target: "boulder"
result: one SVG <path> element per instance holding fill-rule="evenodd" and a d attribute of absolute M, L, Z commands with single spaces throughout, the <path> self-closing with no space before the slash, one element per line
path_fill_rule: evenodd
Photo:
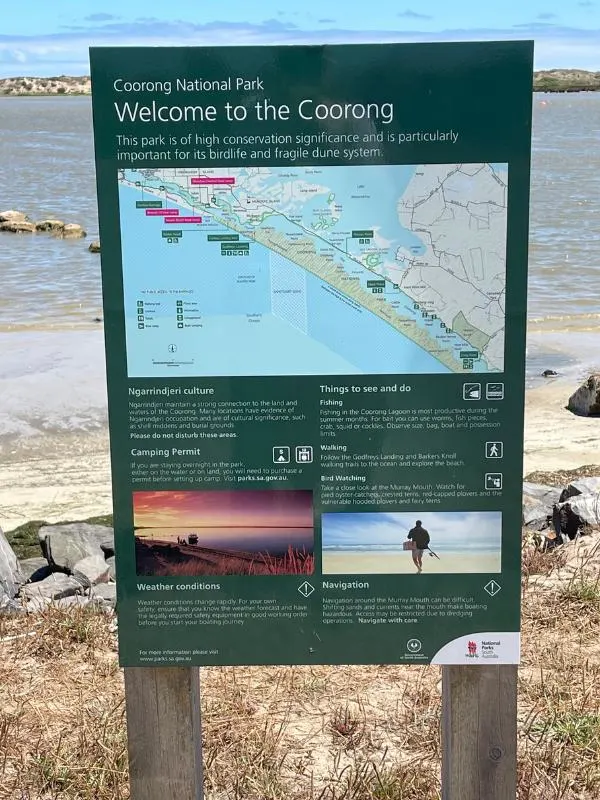
<path fill-rule="evenodd" d="M 0 223 L 18 221 L 29 221 L 27 215 L 22 212 L 15 210 L 9 210 L 0 212 Z"/>
<path fill-rule="evenodd" d="M 80 581 L 86 588 L 101 583 L 105 583 L 109 580 L 110 566 L 101 555 L 93 555 L 85 558 L 75 564 L 72 571 L 73 577 Z"/>
<path fill-rule="evenodd" d="M 24 220 L 14 220 L 0 223 L 0 231 L 4 232 L 19 233 L 31 233 L 35 232 L 35 224 Z"/>
<path fill-rule="evenodd" d="M 568 516 L 574 517 L 579 527 L 589 526 L 596 527 L 600 527 L 600 492 L 583 494 L 570 498 L 568 502 L 561 504 L 561 512 L 564 508 Z"/>
<path fill-rule="evenodd" d="M 54 573 L 41 581 L 25 585 L 21 590 L 21 597 L 26 599 L 52 600 L 56 600 L 82 593 L 83 589 L 82 584 L 73 577 L 60 573 Z"/>
<path fill-rule="evenodd" d="M 73 223 L 64 224 L 63 227 L 54 232 L 55 235 L 61 238 L 83 238 L 87 236 L 87 232 L 83 228 L 81 225 Z"/>
<path fill-rule="evenodd" d="M 532 530 L 540 531 L 548 526 L 548 519 L 552 514 L 552 510 L 554 505 L 559 502 L 560 494 L 560 489 L 552 486 L 531 483 L 527 481 L 523 483 L 523 525 Z"/>
<path fill-rule="evenodd" d="M 42 580 L 51 574 L 51 569 L 46 559 L 42 557 L 31 557 L 33 558 L 24 559 L 19 561 L 20 568 L 25 582 L 34 582 Z"/>
<path fill-rule="evenodd" d="M 92 253 L 100 253 L 101 249 L 100 241 L 99 240 L 95 240 L 90 243 L 90 244 L 88 248 L 89 252 Z"/>
<path fill-rule="evenodd" d="M 116 583 L 106 583 L 93 587 L 90 591 L 90 597 L 92 598 L 101 600 L 106 605 L 114 609 L 117 601 L 116 588 Z"/>
<path fill-rule="evenodd" d="M 104 548 L 114 551 L 114 538 L 113 529 L 106 526 L 96 525 L 85 523 L 72 523 L 61 525 L 42 526 L 39 531 L 39 536 L 43 554 L 52 566 L 63 571 L 71 572 L 76 564 L 89 556 L 99 556 L 104 558 Z"/>
<path fill-rule="evenodd" d="M 588 493 L 595 493 L 600 492 L 600 477 L 585 477 L 571 482 L 562 492 L 560 498 L 560 503 L 567 501 L 569 498 Z"/>
<path fill-rule="evenodd" d="M 109 566 L 109 576 L 112 581 L 116 581 L 116 569 L 115 558 L 116 557 L 112 556 L 108 558 L 107 557 L 106 562 Z"/>
<path fill-rule="evenodd" d="M 20 587 L 24 582 L 24 578 L 19 567 L 18 559 L 0 528 L 0 607 L 7 604 L 15 598 L 18 593 Z"/>
<path fill-rule="evenodd" d="M 567 408 L 576 414 L 584 416 L 593 416 L 600 415 L 600 374 L 595 374 L 589 376 L 586 382 L 570 396 Z"/>
<path fill-rule="evenodd" d="M 64 227 L 65 223 L 63 221 L 55 219 L 46 219 L 35 223 L 35 227 L 36 231 L 45 232 L 55 232 L 60 230 Z"/>

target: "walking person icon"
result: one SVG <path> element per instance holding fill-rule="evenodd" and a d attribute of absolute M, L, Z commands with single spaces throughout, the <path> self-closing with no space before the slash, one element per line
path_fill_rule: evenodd
<path fill-rule="evenodd" d="M 485 451 L 486 458 L 491 459 L 503 459 L 503 442 L 499 441 L 489 441 L 491 442 L 486 442 Z"/>

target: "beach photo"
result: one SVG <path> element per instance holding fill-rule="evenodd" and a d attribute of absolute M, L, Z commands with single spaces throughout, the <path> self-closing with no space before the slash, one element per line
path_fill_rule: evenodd
<path fill-rule="evenodd" d="M 421 512 L 327 513 L 322 515 L 322 574 L 366 574 L 499 573 L 501 568 L 502 517 L 501 512 Z"/>
<path fill-rule="evenodd" d="M 252 575 L 310 574 L 314 568 L 313 492 L 304 490 L 225 491 L 142 491 L 133 493 L 133 501 L 137 574 L 160 576 Z"/>

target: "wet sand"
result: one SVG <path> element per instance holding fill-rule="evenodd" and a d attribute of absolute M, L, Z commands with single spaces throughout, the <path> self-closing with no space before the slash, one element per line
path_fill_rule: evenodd
<path fill-rule="evenodd" d="M 323 552 L 323 574 L 339 575 L 358 574 L 417 574 L 410 551 L 379 551 L 375 553 L 338 550 L 334 552 Z M 501 571 L 501 562 L 500 553 L 471 554 L 467 552 L 447 552 L 439 555 L 439 560 L 426 553 L 423 558 L 423 574 L 464 573 L 497 573 Z"/>

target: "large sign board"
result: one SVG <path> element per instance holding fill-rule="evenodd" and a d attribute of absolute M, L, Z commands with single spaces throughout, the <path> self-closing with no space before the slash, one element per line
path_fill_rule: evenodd
<path fill-rule="evenodd" d="M 120 658 L 123 665 L 407 663 L 516 663 L 519 652 L 520 542 L 532 53 L 530 42 L 206 48 L 103 48 L 91 50 L 94 123 L 101 238 L 119 605 Z"/>

